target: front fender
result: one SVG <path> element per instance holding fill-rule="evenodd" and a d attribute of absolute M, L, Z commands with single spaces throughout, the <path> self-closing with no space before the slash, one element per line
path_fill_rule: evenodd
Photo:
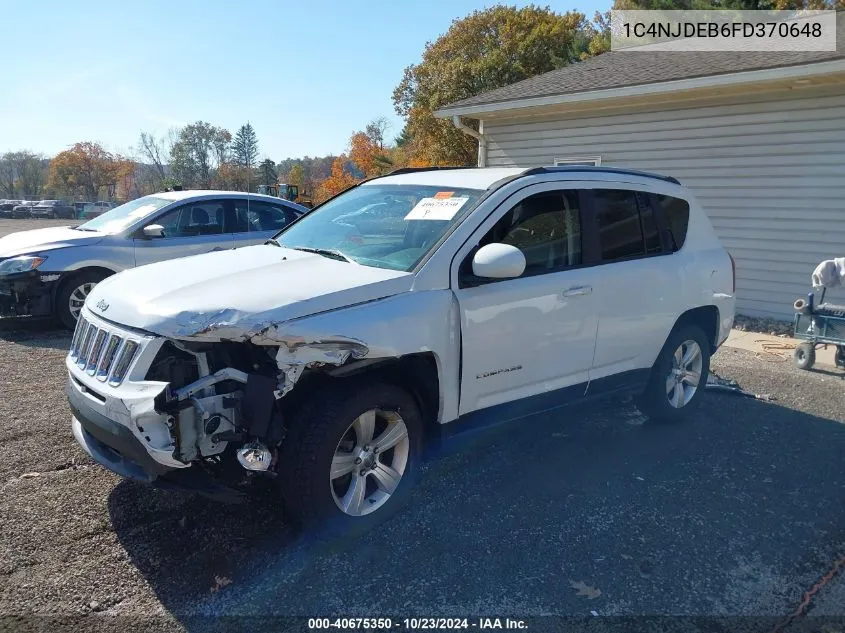
<path fill-rule="evenodd" d="M 248 339 L 254 344 L 280 347 L 277 359 L 281 368 L 301 368 L 312 362 L 341 364 L 350 358 L 361 359 L 397 358 L 410 354 L 431 352 L 436 360 L 440 392 L 440 408 L 438 419 L 441 423 L 453 420 L 458 416 L 460 347 L 460 324 L 458 304 L 450 289 L 412 292 L 277 324 L 268 324 Z"/>

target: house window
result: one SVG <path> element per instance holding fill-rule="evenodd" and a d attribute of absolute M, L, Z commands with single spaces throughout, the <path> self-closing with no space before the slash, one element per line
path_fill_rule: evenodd
<path fill-rule="evenodd" d="M 579 165 L 592 166 L 597 166 L 601 165 L 601 157 L 583 157 L 561 158 L 554 158 L 554 166 L 565 166 L 570 165 L 575 166 Z"/>

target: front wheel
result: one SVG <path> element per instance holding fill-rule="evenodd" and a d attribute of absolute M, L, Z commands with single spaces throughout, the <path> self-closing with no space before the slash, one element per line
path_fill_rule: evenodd
<path fill-rule="evenodd" d="M 66 329 L 74 329 L 79 315 L 87 297 L 93 289 L 107 275 L 91 271 L 74 275 L 63 282 L 56 293 L 55 308 L 55 316 Z"/>
<path fill-rule="evenodd" d="M 685 326 L 674 331 L 669 337 L 652 369 L 648 385 L 640 398 L 639 407 L 653 422 L 668 423 L 680 421 L 691 411 L 697 407 L 707 382 L 710 358 L 710 344 L 706 335 L 699 326 Z"/>
<path fill-rule="evenodd" d="M 290 419 L 288 434 L 283 443 L 279 463 L 280 480 L 288 511 L 301 523 L 314 527 L 327 528 L 334 534 L 358 534 L 389 517 L 404 504 L 412 487 L 418 471 L 422 442 L 423 426 L 420 411 L 413 398 L 401 388 L 385 383 L 348 380 L 314 395 L 300 406 Z"/>

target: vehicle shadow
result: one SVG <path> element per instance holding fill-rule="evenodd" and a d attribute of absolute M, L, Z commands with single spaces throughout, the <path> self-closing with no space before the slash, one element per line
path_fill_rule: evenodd
<path fill-rule="evenodd" d="M 35 348 L 50 348 L 58 350 L 68 350 L 72 337 L 72 332 L 59 326 L 54 320 L 45 318 L 13 317 L 2 317 L 0 321 L 0 342 L 5 341 Z"/>
<path fill-rule="evenodd" d="M 800 598 L 805 578 L 815 578 L 845 539 L 844 475 L 845 425 L 778 405 L 734 396 L 707 393 L 700 409 L 683 425 L 653 427 L 631 406 L 584 407 L 541 415 L 495 428 L 464 442 L 462 451 L 430 459 L 409 507 L 368 535 L 329 549 L 306 542 L 287 527 L 275 501 L 266 499 L 243 506 L 228 506 L 124 482 L 112 492 L 108 506 L 118 539 L 163 604 L 189 630 L 214 630 L 217 616 L 260 616 L 466 616 L 496 613 L 586 615 L 594 608 L 605 614 L 786 614 Z M 570 585 L 579 579 L 600 588 L 603 599 L 587 603 Z"/>
<path fill-rule="evenodd" d="M 70 342 L 73 337 L 73 333 L 56 325 L 54 321 L 47 319 L 21 319 L 5 317 L 0 319 L 0 343 L 6 341 L 27 347 L 52 349 L 66 351 L 70 348 Z"/>
<path fill-rule="evenodd" d="M 840 379 L 845 380 L 845 372 L 838 368 L 834 368 L 815 366 L 807 370 L 802 370 L 812 373 L 819 374 L 832 377 Z"/>

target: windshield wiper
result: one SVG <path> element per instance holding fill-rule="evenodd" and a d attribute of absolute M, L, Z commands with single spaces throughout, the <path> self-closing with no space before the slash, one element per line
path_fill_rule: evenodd
<path fill-rule="evenodd" d="M 314 253 L 329 258 L 347 262 L 354 263 L 353 260 L 341 252 L 336 250 L 328 249 L 299 246 L 300 247 L 292 247 L 293 250 Z"/>
<path fill-rule="evenodd" d="M 281 247 L 281 244 L 274 238 L 272 238 L 265 242 L 265 244 L 270 244 L 279 247 Z"/>
<path fill-rule="evenodd" d="M 72 227 L 74 230 L 90 232 L 98 232 L 94 229 L 86 228 L 84 228 L 80 226 L 75 226 L 77 227 Z"/>

